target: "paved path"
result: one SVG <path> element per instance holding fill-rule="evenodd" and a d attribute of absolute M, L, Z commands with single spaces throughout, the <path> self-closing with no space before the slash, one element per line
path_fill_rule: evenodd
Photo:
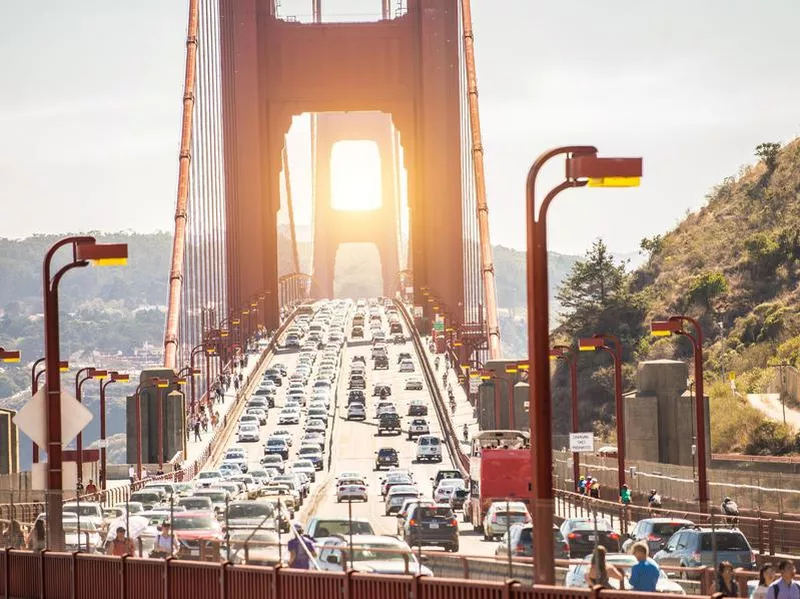
<path fill-rule="evenodd" d="M 747 394 L 747 399 L 750 404 L 769 418 L 780 422 L 784 422 L 784 408 L 780 399 L 780 394 L 776 393 L 768 393 L 766 394 Z M 800 412 L 786 406 L 785 411 L 785 423 L 796 430 L 800 430 Z"/>

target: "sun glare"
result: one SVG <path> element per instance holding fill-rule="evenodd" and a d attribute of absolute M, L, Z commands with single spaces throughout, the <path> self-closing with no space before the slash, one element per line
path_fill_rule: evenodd
<path fill-rule="evenodd" d="M 334 145 L 331 152 L 331 185 L 332 207 L 336 210 L 362 211 L 379 209 L 382 204 L 382 193 L 381 158 L 377 143 L 371 141 L 342 140 Z"/>

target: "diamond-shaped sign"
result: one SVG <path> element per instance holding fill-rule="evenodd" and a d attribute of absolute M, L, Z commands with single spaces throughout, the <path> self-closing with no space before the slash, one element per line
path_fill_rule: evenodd
<path fill-rule="evenodd" d="M 35 442 L 38 446 L 47 452 L 47 430 L 45 414 L 46 386 L 40 389 L 34 397 L 21 408 L 13 419 L 17 427 Z M 92 413 L 72 396 L 62 390 L 61 395 L 61 433 L 62 447 L 66 447 L 88 424 L 93 418 Z"/>

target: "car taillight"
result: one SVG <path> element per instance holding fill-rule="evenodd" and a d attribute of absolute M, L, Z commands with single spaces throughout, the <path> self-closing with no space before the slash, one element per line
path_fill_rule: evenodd
<path fill-rule="evenodd" d="M 692 552 L 691 559 L 695 562 L 700 563 L 701 561 L 701 554 L 698 552 L 694 552 L 693 554 Z"/>
<path fill-rule="evenodd" d="M 647 538 L 649 540 L 647 541 L 655 542 L 660 541 L 663 539 L 662 538 L 654 534 L 650 533 Z"/>
<path fill-rule="evenodd" d="M 409 520 L 409 526 L 413 526 L 411 527 L 417 526 L 417 522 L 413 519 Z"/>
<path fill-rule="evenodd" d="M 519 555 L 525 554 L 524 553 L 524 547 L 520 544 L 518 544 L 515 549 L 515 553 Z"/>
<path fill-rule="evenodd" d="M 580 536 L 575 533 L 568 533 L 567 538 L 570 539 L 575 539 L 579 537 Z"/>
<path fill-rule="evenodd" d="M 455 518 L 450 520 L 450 525 L 454 527 L 456 527 L 458 526 L 458 522 Z"/>
<path fill-rule="evenodd" d="M 609 538 L 615 540 L 619 539 L 619 535 L 617 533 L 613 532 L 609 533 Z"/>
<path fill-rule="evenodd" d="M 752 549 L 750 552 L 750 559 L 751 563 L 755 563 L 756 561 L 756 555 L 754 551 Z"/>

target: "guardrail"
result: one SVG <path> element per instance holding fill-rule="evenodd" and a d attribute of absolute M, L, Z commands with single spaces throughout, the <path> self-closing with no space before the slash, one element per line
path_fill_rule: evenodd
<path fill-rule="evenodd" d="M 555 599 L 627 599 L 633 597 L 660 597 L 664 599 L 677 599 L 686 595 L 651 594 L 595 589 L 568 589 L 552 586 L 524 586 L 516 580 L 497 582 L 398 575 L 390 576 L 356 572 L 324 572 L 274 567 L 264 567 L 184 561 L 172 559 L 160 560 L 64 553 L 7 550 L 0 554 L 0 574 L 4 582 L 3 596 L 7 599 L 167 599 L 174 597 L 191 597 L 195 599 L 250 599 L 257 597 L 272 599 L 401 599 Z"/>
<path fill-rule="evenodd" d="M 445 441 L 456 466 L 465 478 L 469 475 L 469 458 L 462 450 L 443 396 L 437 382 L 435 374 L 426 356 L 424 345 L 405 304 L 397 300 L 393 300 L 395 305 L 402 316 L 410 335 L 416 351 L 420 358 L 422 373 L 430 390 L 436 412 L 441 425 Z"/>
<path fill-rule="evenodd" d="M 222 441 L 230 435 L 230 427 L 235 425 L 238 419 L 230 416 L 237 411 L 241 412 L 252 389 L 258 382 L 268 360 L 273 356 L 278 342 L 295 317 L 293 312 L 279 327 L 258 359 L 256 365 L 250 372 L 237 393 L 236 398 L 223 419 L 223 425 L 216 430 L 201 454 L 190 463 L 182 468 L 157 476 L 150 476 L 146 479 L 129 484 L 104 490 L 97 493 L 81 495 L 79 500 L 97 502 L 105 506 L 126 502 L 131 493 L 142 488 L 145 484 L 161 481 L 179 482 L 192 479 L 206 464 L 215 452 L 219 452 Z M 38 515 L 46 510 L 46 502 L 27 502 L 25 503 L 12 503 L 0 505 L 0 520 L 17 520 L 23 523 L 31 523 Z M 72 496 L 64 501 L 75 501 Z"/>

